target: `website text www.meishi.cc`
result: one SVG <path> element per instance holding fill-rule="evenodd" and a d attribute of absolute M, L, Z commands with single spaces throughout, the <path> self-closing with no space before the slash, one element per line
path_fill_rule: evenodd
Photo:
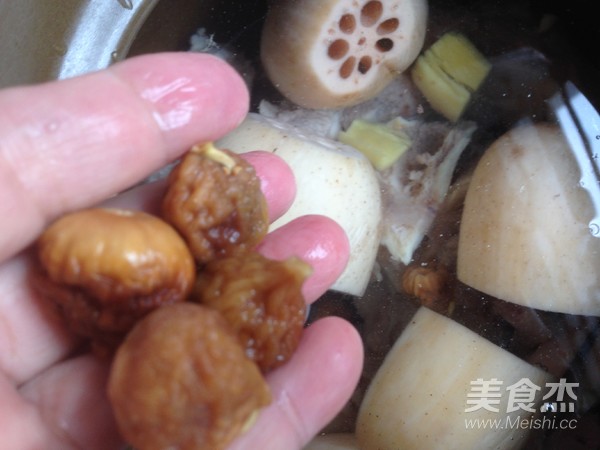
<path fill-rule="evenodd" d="M 502 418 L 492 419 L 465 419 L 465 429 L 487 429 L 491 430 L 504 429 L 553 430 L 575 429 L 577 425 L 577 419 L 571 419 L 552 417 L 547 417 L 533 418 L 529 416 L 523 417 L 519 415 L 515 417 L 507 416 Z"/>

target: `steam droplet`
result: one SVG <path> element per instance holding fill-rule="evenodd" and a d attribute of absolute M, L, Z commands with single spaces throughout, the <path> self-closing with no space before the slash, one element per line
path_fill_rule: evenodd
<path fill-rule="evenodd" d="M 600 221 L 592 221 L 591 223 L 590 221 L 589 227 L 590 233 L 595 237 L 600 238 Z"/>

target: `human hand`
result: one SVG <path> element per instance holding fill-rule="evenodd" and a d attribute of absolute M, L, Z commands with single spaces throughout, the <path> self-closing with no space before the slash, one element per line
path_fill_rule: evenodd
<path fill-rule="evenodd" d="M 247 112 L 248 96 L 242 81 L 228 66 L 211 56 L 192 54 L 163 54 L 135 58 L 116 65 L 108 70 L 70 80 L 0 91 L 0 262 L 0 425 L 3 447 L 13 449 L 120 448 L 122 444 L 105 393 L 108 366 L 91 355 L 80 353 L 77 339 L 68 333 L 47 303 L 36 295 L 27 282 L 32 263 L 31 243 L 52 220 L 69 211 L 98 204 L 110 197 L 109 204 L 152 209 L 161 185 L 147 185 L 118 197 L 112 197 L 176 158 L 195 143 L 216 139 L 237 125 Z M 356 332 L 348 323 L 333 317 L 319 320 L 306 329 L 297 352 L 289 362 L 267 376 L 275 400 L 261 413 L 255 426 L 233 444 L 232 448 L 299 449 L 340 410 L 353 391 L 362 363 L 362 347 Z M 342 271 L 348 256 L 348 243 L 340 227 L 326 218 L 313 216 L 301 218 L 269 234 L 260 248 L 263 254 L 277 259 L 296 254 L 312 264 L 315 271 L 303 288 L 309 303 L 321 295 Z M 288 166 L 273 155 L 259 152 L 246 155 L 260 176 L 272 219 L 281 214 L 290 204 L 295 193 Z"/>

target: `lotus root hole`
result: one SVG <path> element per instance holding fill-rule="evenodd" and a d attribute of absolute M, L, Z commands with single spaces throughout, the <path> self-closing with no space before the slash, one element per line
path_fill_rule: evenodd
<path fill-rule="evenodd" d="M 399 19 L 395 18 L 390 18 L 380 23 L 377 28 L 376 31 L 378 35 L 384 35 L 392 33 L 398 29 L 399 25 Z"/>
<path fill-rule="evenodd" d="M 349 49 L 349 45 L 347 41 L 343 39 L 337 39 L 329 45 L 328 50 L 328 55 L 331 59 L 336 60 L 342 59 L 347 53 Z"/>
<path fill-rule="evenodd" d="M 348 58 L 347 58 L 341 66 L 339 70 L 339 75 L 340 73 L 341 78 L 346 79 L 350 77 L 353 71 L 356 64 L 356 58 L 352 56 Z"/>
<path fill-rule="evenodd" d="M 356 28 L 356 21 L 355 17 L 351 14 L 345 14 L 340 18 L 339 23 L 339 28 L 343 33 L 348 34 L 352 34 Z"/>
<path fill-rule="evenodd" d="M 382 38 L 377 41 L 375 46 L 378 51 L 383 52 L 388 52 L 393 49 L 394 44 L 392 40 L 388 38 Z"/>
<path fill-rule="evenodd" d="M 366 27 L 372 26 L 379 21 L 383 13 L 383 6 L 381 1 L 370 1 L 365 4 L 361 10 L 361 24 Z"/>
<path fill-rule="evenodd" d="M 358 70 L 361 74 L 365 74 L 369 71 L 372 66 L 372 60 L 370 56 L 363 56 L 359 61 L 358 66 Z"/>

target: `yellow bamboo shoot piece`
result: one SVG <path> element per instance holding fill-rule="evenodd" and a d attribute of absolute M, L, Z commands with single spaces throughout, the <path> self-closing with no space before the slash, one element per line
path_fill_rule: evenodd
<path fill-rule="evenodd" d="M 404 154 L 411 144 L 411 140 L 407 134 L 400 130 L 395 130 L 383 124 L 372 123 L 358 119 L 353 121 L 346 131 L 341 131 L 337 139 L 341 142 L 351 146 L 362 152 L 369 160 L 377 170 L 382 171 L 388 168 Z"/>
<path fill-rule="evenodd" d="M 491 65 L 473 44 L 464 36 L 458 33 L 450 32 L 445 34 L 417 59 L 412 70 L 412 79 L 433 108 L 452 122 L 457 122 L 471 98 L 472 93 L 477 90 L 490 71 Z"/>

